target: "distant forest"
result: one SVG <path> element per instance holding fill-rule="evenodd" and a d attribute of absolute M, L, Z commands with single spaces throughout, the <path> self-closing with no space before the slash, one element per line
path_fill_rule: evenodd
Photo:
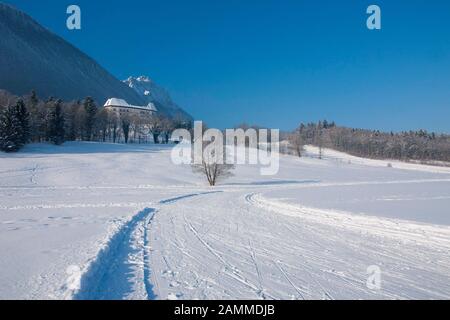
<path fill-rule="evenodd" d="M 169 118 L 162 115 L 153 116 L 146 119 L 138 117 L 120 117 L 96 105 L 93 99 L 88 97 L 81 101 L 64 102 L 55 98 L 41 100 L 34 92 L 22 97 L 17 97 L 5 91 L 0 90 L 0 150 L 7 152 L 15 152 L 29 142 L 48 142 L 59 145 L 67 141 L 93 141 L 121 143 L 168 143 L 172 131 L 177 128 L 192 129 L 192 123 L 180 118 Z M 283 133 L 281 137 L 289 142 L 288 150 L 283 151 L 302 157 L 303 145 L 314 145 L 323 148 L 330 148 L 357 156 L 376 159 L 391 159 L 436 164 L 440 161 L 450 163 L 450 135 L 428 132 L 424 130 L 399 132 L 383 132 L 376 130 L 357 129 L 339 126 L 332 122 L 324 120 L 317 123 L 300 124 L 294 131 Z M 257 129 L 262 127 L 241 124 L 235 128 L 247 129 L 251 127 Z"/>
<path fill-rule="evenodd" d="M 15 152 L 28 143 L 50 142 L 59 145 L 67 141 L 92 141 L 134 143 L 168 143 L 171 132 L 177 128 L 191 128 L 191 124 L 181 117 L 169 118 L 161 114 L 146 118 L 134 116 L 123 117 L 111 112 L 107 112 L 104 108 L 97 105 L 92 98 L 88 97 L 81 101 L 64 102 L 55 98 L 51 98 L 41 101 L 34 91 L 28 95 L 21 97 L 14 96 L 5 91 L 0 90 L 0 150 L 7 152 Z"/>
<path fill-rule="evenodd" d="M 301 157 L 303 146 L 309 144 L 317 146 L 321 149 L 324 148 L 330 148 L 353 155 L 367 158 L 378 159 L 393 159 L 405 161 L 415 161 L 424 163 L 437 164 L 432 161 L 439 161 L 450 162 L 450 135 L 446 134 L 439 134 L 425 130 L 396 132 L 382 132 L 378 130 L 372 130 L 349 128 L 336 125 L 335 123 L 324 120 L 317 123 L 300 124 L 297 129 L 292 132 L 287 133 L 286 137 L 290 143 L 290 152 Z"/>

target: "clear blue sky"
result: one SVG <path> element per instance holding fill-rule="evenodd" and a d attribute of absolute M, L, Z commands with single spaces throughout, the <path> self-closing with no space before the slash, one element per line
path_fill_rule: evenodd
<path fill-rule="evenodd" d="M 423 128 L 438 131 L 450 132 L 450 1 L 438 0 L 399 0 L 379 1 L 351 0 L 317 1 L 216 0 L 145 1 L 141 0 L 103 1 L 82 0 L 64 1 L 38 0 L 11 0 L 5 1 L 25 11 L 41 23 L 91 56 L 120 79 L 133 75 L 148 75 L 169 90 L 176 101 L 197 119 L 206 121 L 209 125 L 224 128 L 244 121 L 284 129 L 294 128 L 300 121 L 314 121 L 325 118 L 349 126 L 395 130 Z M 82 10 L 82 31 L 68 31 L 65 26 L 66 9 L 69 4 L 78 4 Z M 366 27 L 366 7 L 371 4 L 378 4 L 382 10 L 382 31 L 369 31 Z"/>

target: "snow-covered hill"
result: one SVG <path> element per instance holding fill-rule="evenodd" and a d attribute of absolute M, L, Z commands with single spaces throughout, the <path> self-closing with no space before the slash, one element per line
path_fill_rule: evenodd
<path fill-rule="evenodd" d="M 169 116 L 174 117 L 181 117 L 187 119 L 191 119 L 191 117 L 174 102 L 171 97 L 167 90 L 161 87 L 148 77 L 144 76 L 138 77 L 130 77 L 123 82 L 133 89 L 144 99 L 146 103 L 152 102 L 156 106 L 158 110 Z"/>
<path fill-rule="evenodd" d="M 350 164 L 359 164 L 368 166 L 383 167 L 388 167 L 407 170 L 411 170 L 426 171 L 440 173 L 450 173 L 450 163 L 435 161 L 440 165 L 432 165 L 416 163 L 412 161 L 408 162 L 392 159 L 371 159 L 354 156 L 346 153 L 326 148 L 322 148 L 322 158 L 326 160 L 332 160 L 340 162 L 346 162 Z M 319 158 L 319 152 L 320 152 L 318 147 L 311 145 L 304 146 L 304 156 Z"/>
<path fill-rule="evenodd" d="M 81 299 L 414 299 L 450 299 L 450 173 L 421 170 L 420 164 L 412 170 L 344 161 L 325 154 L 325 158 L 281 156 L 279 173 L 272 177 L 260 177 L 258 167 L 242 165 L 236 167 L 235 176 L 214 188 L 209 187 L 186 166 L 176 166 L 170 161 L 170 146 L 85 143 L 67 143 L 60 147 L 45 144 L 29 145 L 17 154 L 0 154 L 0 298 Z M 368 266 L 377 266 L 381 272 L 381 287 L 377 290 L 366 286 Z"/>

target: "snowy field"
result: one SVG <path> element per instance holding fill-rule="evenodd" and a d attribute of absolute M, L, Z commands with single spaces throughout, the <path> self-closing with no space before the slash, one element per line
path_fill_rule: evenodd
<path fill-rule="evenodd" d="M 279 175 L 271 177 L 260 176 L 258 167 L 240 166 L 235 171 L 235 176 L 214 188 L 206 187 L 202 177 L 193 174 L 190 168 L 172 165 L 168 146 L 68 143 L 63 146 L 31 145 L 16 155 L 0 153 L 0 299 L 344 299 L 450 299 L 450 168 L 440 168 L 388 161 L 365 160 L 326 149 L 323 160 L 316 159 L 317 151 L 310 146 L 306 158 L 282 156 Z M 368 266 L 380 267 L 382 280 L 379 291 L 366 287 Z"/>

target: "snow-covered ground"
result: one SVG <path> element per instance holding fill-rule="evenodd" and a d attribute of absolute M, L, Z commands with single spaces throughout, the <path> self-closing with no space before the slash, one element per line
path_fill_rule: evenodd
<path fill-rule="evenodd" d="M 271 177 L 259 176 L 259 168 L 252 166 L 238 166 L 234 177 L 213 188 L 207 187 L 201 177 L 194 175 L 189 167 L 172 165 L 169 147 L 146 145 L 123 145 L 88 143 L 68 143 L 64 146 L 32 145 L 15 155 L 0 153 L 0 299 L 16 298 L 23 299 L 254 299 L 442 299 L 450 297 L 450 169 L 400 163 L 366 160 L 327 150 L 323 159 L 282 156 L 279 175 Z M 367 288 L 367 267 L 376 265 L 381 269 L 381 288 L 377 290 Z M 318 151 L 309 147 L 308 156 Z"/>

